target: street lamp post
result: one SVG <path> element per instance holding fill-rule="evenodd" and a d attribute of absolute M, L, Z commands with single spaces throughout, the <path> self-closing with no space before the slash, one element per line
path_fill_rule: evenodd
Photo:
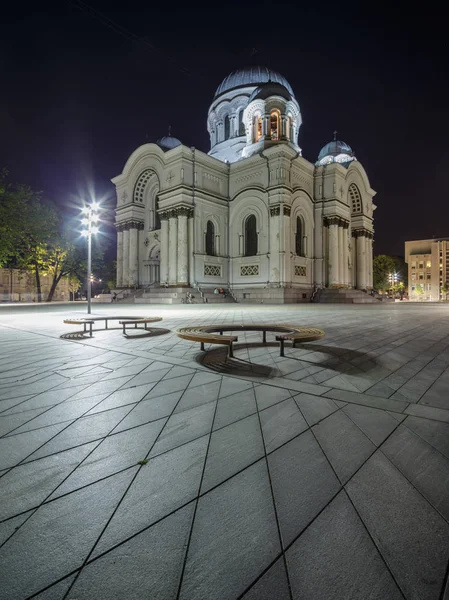
<path fill-rule="evenodd" d="M 98 231 L 96 224 L 98 220 L 98 216 L 97 212 L 100 206 L 94 202 L 90 205 L 86 205 L 83 209 L 83 213 L 85 216 L 82 220 L 82 224 L 88 228 L 82 231 L 82 236 L 87 237 L 88 245 L 88 254 L 87 277 L 87 295 L 88 307 L 87 312 L 91 315 L 91 281 L 92 277 L 91 272 L 91 240 L 92 234 L 96 234 Z"/>

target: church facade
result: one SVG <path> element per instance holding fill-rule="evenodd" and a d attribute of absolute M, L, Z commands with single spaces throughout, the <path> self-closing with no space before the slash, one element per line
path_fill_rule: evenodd
<path fill-rule="evenodd" d="M 290 85 L 281 74 L 263 67 L 255 67 L 234 72 L 225 78 L 216 92 L 206 121 L 212 147 L 207 154 L 186 146 L 170 135 L 136 149 L 128 159 L 122 173 L 113 179 L 117 194 L 116 222 L 117 234 L 117 287 L 145 287 L 158 284 L 179 287 L 229 288 L 237 297 L 243 298 L 246 290 L 269 289 L 277 302 L 295 302 L 309 297 L 313 287 L 372 289 L 373 196 L 366 172 L 348 145 L 336 139 L 324 146 L 314 164 L 305 159 L 298 145 L 298 133 L 302 122 L 300 108 Z"/>

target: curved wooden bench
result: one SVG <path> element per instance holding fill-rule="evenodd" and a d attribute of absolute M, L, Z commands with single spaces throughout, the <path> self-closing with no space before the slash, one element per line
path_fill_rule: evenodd
<path fill-rule="evenodd" d="M 123 333 L 125 333 L 125 324 L 135 324 L 136 329 L 138 323 L 145 323 L 145 329 L 147 329 L 146 323 L 161 321 L 161 317 L 148 318 L 141 316 L 119 316 L 107 316 L 86 318 L 74 319 L 64 319 L 64 324 L 69 324 L 84 325 L 84 333 L 87 333 L 86 325 L 90 325 L 90 335 L 92 338 L 92 326 L 98 321 L 105 321 L 105 329 L 108 329 L 108 321 L 114 320 L 118 320 L 119 324 L 123 326 Z"/>
<path fill-rule="evenodd" d="M 160 317 L 156 317 L 152 318 L 139 318 L 119 321 L 119 324 L 123 326 L 123 334 L 127 333 L 125 332 L 126 325 L 133 325 L 134 323 L 136 330 L 138 325 L 139 324 L 145 324 L 145 329 L 147 329 L 147 324 L 150 323 L 161 321 L 163 319 Z"/>
<path fill-rule="evenodd" d="M 284 344 L 286 340 L 291 340 L 294 347 L 297 342 L 312 341 L 322 339 L 325 334 L 323 330 L 315 328 L 298 326 L 282 325 L 250 324 L 252 325 L 211 325 L 181 328 L 177 332 L 177 336 L 183 339 L 200 342 L 202 351 L 205 351 L 204 343 L 228 345 L 228 356 L 233 358 L 233 343 L 238 341 L 238 336 L 224 336 L 223 332 L 248 331 L 261 331 L 263 334 L 263 343 L 266 344 L 266 332 L 281 333 L 275 339 L 280 342 L 280 355 L 284 357 Z"/>
<path fill-rule="evenodd" d="M 94 323 L 94 320 L 82 319 L 65 319 L 64 322 L 65 324 L 84 325 L 84 329 L 83 333 L 87 333 L 86 326 L 89 325 L 90 329 L 89 328 L 90 337 L 92 337 L 92 327 Z"/>

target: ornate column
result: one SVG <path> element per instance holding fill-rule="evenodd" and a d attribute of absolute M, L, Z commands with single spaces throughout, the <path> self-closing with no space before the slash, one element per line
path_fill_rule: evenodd
<path fill-rule="evenodd" d="M 161 242 L 160 265 L 160 283 L 165 284 L 168 280 L 168 272 L 169 250 L 169 228 L 168 213 L 160 213 L 161 227 Z"/>
<path fill-rule="evenodd" d="M 125 287 L 129 285 L 129 275 L 130 277 L 129 270 L 129 225 L 125 223 L 123 233 L 123 258 L 122 285 Z"/>
<path fill-rule="evenodd" d="M 345 222 L 343 229 L 343 283 L 349 287 L 351 286 L 349 274 L 349 240 L 348 236 L 349 226 L 349 222 Z"/>
<path fill-rule="evenodd" d="M 168 281 L 170 285 L 176 285 L 177 281 L 177 268 L 178 238 L 177 240 L 178 232 L 178 226 L 177 213 L 175 210 L 171 210 L 169 214 L 169 248 Z"/>
<path fill-rule="evenodd" d="M 129 233 L 129 285 L 136 286 L 139 282 L 139 275 L 138 252 L 138 231 L 143 229 L 143 223 L 137 222 L 131 222 L 129 225 L 130 228 Z"/>
<path fill-rule="evenodd" d="M 357 232 L 357 289 L 365 289 L 366 285 L 366 255 L 365 234 L 364 230 L 358 230 Z"/>
<path fill-rule="evenodd" d="M 270 263 L 269 281 L 272 283 L 279 284 L 280 280 L 280 258 L 279 249 L 280 237 L 279 233 L 280 211 L 280 205 L 270 206 Z"/>
<path fill-rule="evenodd" d="M 263 137 L 266 139 L 271 139 L 270 130 L 270 115 L 268 114 L 264 114 L 263 119 Z"/>
<path fill-rule="evenodd" d="M 329 231 L 329 257 L 328 261 L 329 267 L 329 274 L 328 279 L 329 283 L 329 287 L 333 287 L 339 283 L 339 276 L 338 269 L 339 271 L 338 256 L 338 227 L 339 217 L 328 217 L 327 220 Z"/>
<path fill-rule="evenodd" d="M 194 257 L 195 250 L 194 245 L 194 220 L 193 216 L 195 211 L 192 208 L 188 216 L 188 220 L 187 224 L 188 228 L 188 248 L 189 258 L 188 262 L 189 272 L 189 283 L 192 284 L 196 279 L 194 268 L 195 270 Z"/>
<path fill-rule="evenodd" d="M 178 242 L 177 253 L 178 257 L 177 272 L 177 283 L 181 285 L 188 285 L 188 233 L 187 220 L 189 212 L 190 212 L 188 208 L 180 207 L 182 208 L 177 209 L 178 229 L 178 234 L 177 238 Z"/>
<path fill-rule="evenodd" d="M 343 223 L 341 220 L 338 229 L 338 265 L 339 277 L 338 277 L 340 286 L 345 284 L 344 254 L 343 233 Z"/>
<path fill-rule="evenodd" d="M 366 239 L 367 245 L 366 253 L 367 251 L 368 270 L 366 284 L 368 289 L 373 289 L 373 271 L 372 273 L 373 267 L 373 235 L 370 231 Z"/>
<path fill-rule="evenodd" d="M 117 268 L 116 283 L 117 287 L 123 287 L 123 231 L 121 226 L 117 226 Z"/>

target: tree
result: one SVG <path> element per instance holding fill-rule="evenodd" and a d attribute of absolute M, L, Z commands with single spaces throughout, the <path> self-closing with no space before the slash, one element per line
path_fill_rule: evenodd
<path fill-rule="evenodd" d="M 386 255 L 379 255 L 373 258 L 373 285 L 375 289 L 384 291 L 391 287 L 389 281 L 389 275 L 395 272 L 395 263 L 394 259 L 390 256 Z"/>
<path fill-rule="evenodd" d="M 447 295 L 449 292 L 449 284 L 446 280 L 442 286 L 441 287 L 441 291 L 443 295 L 444 293 L 445 299 L 446 301 L 447 299 Z"/>
<path fill-rule="evenodd" d="M 422 285 L 420 284 L 416 284 L 415 289 L 415 294 L 420 297 L 424 294 L 424 290 Z"/>

